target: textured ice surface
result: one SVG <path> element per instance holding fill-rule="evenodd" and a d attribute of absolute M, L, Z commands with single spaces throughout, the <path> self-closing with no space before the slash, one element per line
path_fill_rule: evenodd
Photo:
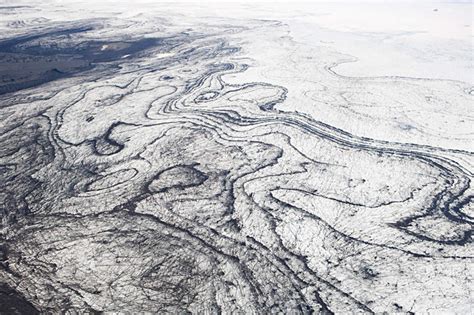
<path fill-rule="evenodd" d="M 465 12 L 472 9 L 470 4 L 377 5 L 281 4 L 166 4 L 154 2 L 6 2 L 0 6 L 0 218 L 0 313 L 188 313 L 418 313 L 472 313 L 473 303 L 473 145 L 473 109 L 471 22 Z M 390 13 L 396 13 L 401 22 L 396 24 Z"/>

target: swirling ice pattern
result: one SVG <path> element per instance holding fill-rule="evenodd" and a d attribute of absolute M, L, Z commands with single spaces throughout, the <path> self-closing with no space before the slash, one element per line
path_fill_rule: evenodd
<path fill-rule="evenodd" d="M 95 64 L 25 86 L 44 85 L 5 94 L 2 99 L 1 151 L 2 245 L 0 249 L 1 298 L 5 309 L 27 313 L 72 311 L 182 313 L 187 312 L 236 313 L 367 313 L 448 310 L 458 304 L 469 303 L 472 287 L 472 189 L 470 168 L 445 156 L 446 151 L 471 158 L 473 153 L 418 145 L 385 142 L 358 137 L 304 115 L 277 110 L 289 92 L 285 87 L 262 82 L 227 84 L 225 75 L 244 73 L 250 67 L 238 57 L 246 54 L 238 43 L 227 38 L 232 34 L 250 32 L 260 26 L 283 27 L 275 22 L 255 21 L 253 27 L 224 25 L 219 28 L 175 31 L 135 50 L 116 48 L 122 56 L 79 53 L 82 59 L 98 58 Z M 106 23 L 100 27 L 81 24 L 74 40 L 85 41 L 81 36 L 87 33 L 89 44 L 96 30 L 105 33 Z M 119 42 L 118 37 L 96 41 L 95 46 Z M 41 38 L 45 34 L 23 38 L 21 46 Z"/>

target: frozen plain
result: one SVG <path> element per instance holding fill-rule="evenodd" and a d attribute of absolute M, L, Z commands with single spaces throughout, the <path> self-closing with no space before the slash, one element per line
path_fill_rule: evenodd
<path fill-rule="evenodd" d="M 473 142 L 472 4 L 468 3 L 300 3 L 224 4 L 90 1 L 18 2 L 3 1 L 0 7 L 0 78 L 0 194 L 2 217 L 0 255 L 0 312 L 29 314 L 69 312 L 152 313 L 366 313 L 473 313 Z"/>

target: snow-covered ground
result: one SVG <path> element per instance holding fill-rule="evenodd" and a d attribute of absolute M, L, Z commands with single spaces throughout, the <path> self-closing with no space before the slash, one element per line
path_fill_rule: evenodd
<path fill-rule="evenodd" d="M 473 203 L 474 133 L 472 59 L 472 4 L 464 2 L 300 2 L 266 1 L 261 3 L 122 1 L 2 1 L 0 12 L 0 313 L 124 312 L 129 313 L 338 313 L 374 313 L 467 314 L 473 310 Z"/>

